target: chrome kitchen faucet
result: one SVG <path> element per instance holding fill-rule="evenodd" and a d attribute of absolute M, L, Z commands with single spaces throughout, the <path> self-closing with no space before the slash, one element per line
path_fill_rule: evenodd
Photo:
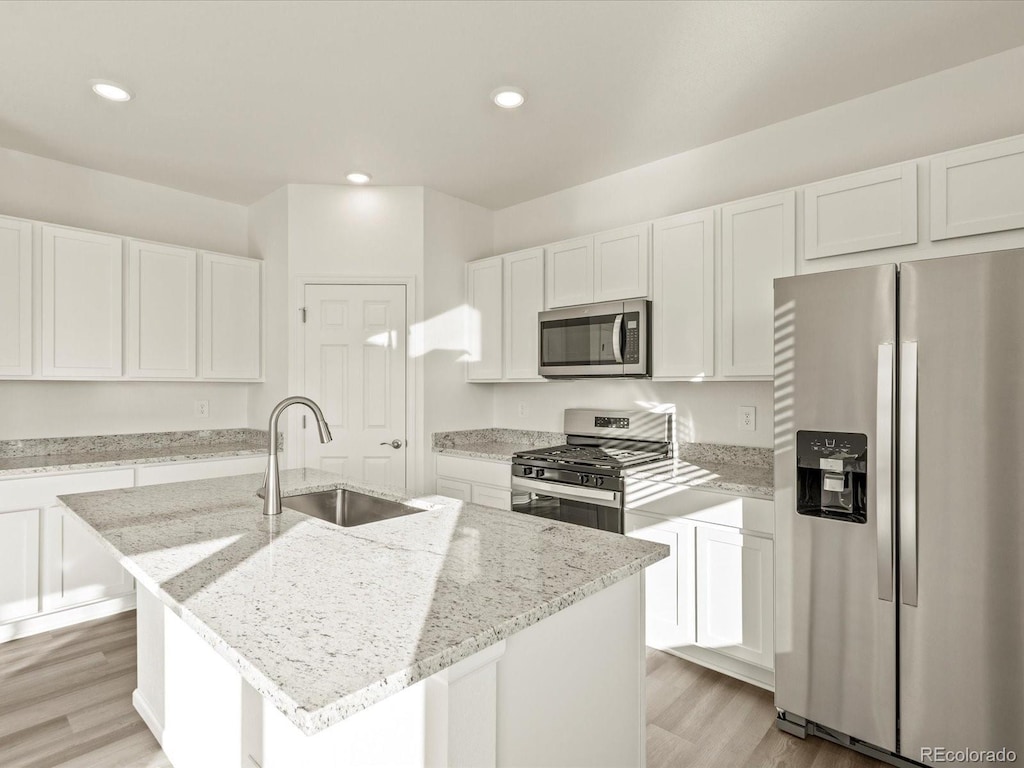
<path fill-rule="evenodd" d="M 263 514 L 269 516 L 281 514 L 281 500 L 278 455 L 277 448 L 278 422 L 281 415 L 286 408 L 294 404 L 306 405 L 313 413 L 316 419 L 321 443 L 331 442 L 332 438 L 329 427 L 319 406 L 311 399 L 301 396 L 292 396 L 281 401 L 272 410 L 269 421 L 268 448 L 268 460 L 263 491 L 264 506 Z"/>

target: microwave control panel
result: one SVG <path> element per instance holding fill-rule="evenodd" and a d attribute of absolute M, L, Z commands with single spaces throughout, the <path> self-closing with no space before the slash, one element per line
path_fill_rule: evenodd
<path fill-rule="evenodd" d="M 639 315 L 636 313 L 629 313 L 624 317 L 625 325 L 625 340 L 623 352 L 623 362 L 626 364 L 638 364 L 640 361 L 640 346 Z"/>

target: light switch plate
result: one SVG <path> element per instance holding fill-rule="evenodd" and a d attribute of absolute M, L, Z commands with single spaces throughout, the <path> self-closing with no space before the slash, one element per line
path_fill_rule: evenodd
<path fill-rule="evenodd" d="M 752 406 L 740 406 L 738 412 L 738 426 L 741 431 L 756 431 L 756 407 Z"/>

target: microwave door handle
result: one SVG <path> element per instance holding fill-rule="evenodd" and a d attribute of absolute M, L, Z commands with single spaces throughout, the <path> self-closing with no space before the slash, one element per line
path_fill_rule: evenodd
<path fill-rule="evenodd" d="M 615 361 L 620 364 L 623 362 L 622 347 L 622 341 L 621 334 L 624 315 L 621 313 L 615 316 L 612 333 L 613 351 Z"/>

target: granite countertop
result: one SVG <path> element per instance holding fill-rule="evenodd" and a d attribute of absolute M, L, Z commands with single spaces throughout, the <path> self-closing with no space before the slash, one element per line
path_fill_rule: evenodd
<path fill-rule="evenodd" d="M 256 455 L 266 453 L 266 430 L 244 429 L 231 429 L 52 438 L 0 441 L 0 478 L 21 475 L 85 470 L 117 466 L 200 460 Z"/>
<path fill-rule="evenodd" d="M 712 444 L 682 443 L 677 446 L 676 456 L 671 460 L 643 466 L 627 471 L 628 485 L 635 490 L 647 489 L 656 490 L 658 486 L 689 487 L 697 489 L 771 500 L 774 496 L 773 450 L 768 449 Z"/>
<path fill-rule="evenodd" d="M 522 430 L 503 428 L 480 429 L 432 433 L 432 452 L 463 457 L 511 462 L 513 455 L 517 452 L 564 444 L 566 440 L 564 433 Z"/>
<path fill-rule="evenodd" d="M 412 499 L 402 492 L 361 485 L 315 470 L 288 470 L 281 475 L 284 495 L 344 487 L 424 507 L 423 513 L 346 529 L 285 509 L 279 520 L 268 522 L 254 493 L 263 476 L 253 475 L 63 496 L 60 500 L 87 525 L 140 584 L 167 605 L 307 735 L 319 731 L 663 559 L 669 551 L 662 545 L 540 518 L 477 506 L 434 495 Z"/>

